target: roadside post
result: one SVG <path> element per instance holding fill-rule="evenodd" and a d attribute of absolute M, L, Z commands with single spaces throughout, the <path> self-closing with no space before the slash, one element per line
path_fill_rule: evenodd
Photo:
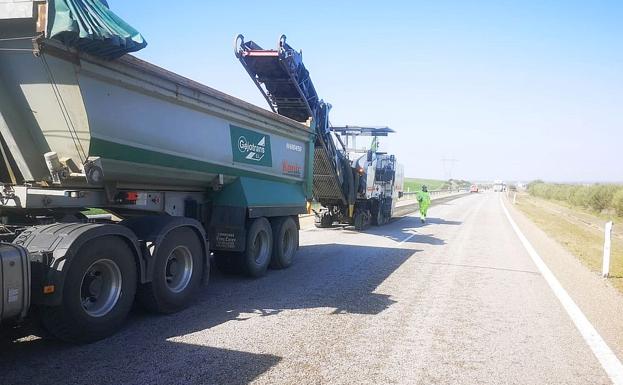
<path fill-rule="evenodd" d="M 515 206 L 516 202 L 516 198 L 517 194 L 518 193 L 514 192 L 513 197 L 513 203 Z"/>
<path fill-rule="evenodd" d="M 603 257 L 602 276 L 606 279 L 609 275 L 610 264 L 611 248 L 611 234 L 613 225 L 613 221 L 608 221 L 605 226 L 605 235 L 604 246 Z"/>

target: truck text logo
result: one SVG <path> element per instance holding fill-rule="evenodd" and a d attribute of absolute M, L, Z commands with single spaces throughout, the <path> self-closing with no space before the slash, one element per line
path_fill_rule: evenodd
<path fill-rule="evenodd" d="M 301 177 L 302 175 L 302 167 L 299 165 L 290 163 L 286 160 L 285 159 L 282 163 L 282 170 L 283 174 L 290 176 Z"/>
<path fill-rule="evenodd" d="M 245 158 L 250 160 L 257 161 L 261 161 L 264 156 L 265 152 L 265 147 L 266 137 L 262 137 L 262 138 L 257 144 L 249 143 L 247 139 L 243 135 L 238 140 L 238 147 L 240 152 L 247 153 Z"/>
<path fill-rule="evenodd" d="M 271 143 L 269 135 L 263 133 L 232 125 L 230 125 L 230 129 L 232 156 L 234 162 L 244 163 L 268 167 L 272 167 Z"/>

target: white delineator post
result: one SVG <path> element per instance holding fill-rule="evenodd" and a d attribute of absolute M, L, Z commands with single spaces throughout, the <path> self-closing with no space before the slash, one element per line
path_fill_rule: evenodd
<path fill-rule="evenodd" d="M 605 235 L 604 246 L 603 257 L 602 276 L 606 279 L 609 275 L 610 264 L 611 248 L 611 234 L 613 225 L 613 221 L 608 221 L 605 226 Z"/>
<path fill-rule="evenodd" d="M 515 192 L 513 196 L 513 203 L 515 206 L 516 202 L 516 199 L 517 193 Z"/>

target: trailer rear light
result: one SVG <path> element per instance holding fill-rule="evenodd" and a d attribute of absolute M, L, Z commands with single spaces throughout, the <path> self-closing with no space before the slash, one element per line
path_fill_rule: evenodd
<path fill-rule="evenodd" d="M 137 192 L 118 192 L 115 198 L 115 203 L 120 204 L 136 204 L 136 203 L 139 198 L 139 193 Z"/>
<path fill-rule="evenodd" d="M 46 294 L 51 294 L 55 292 L 55 286 L 53 285 L 48 285 L 43 287 L 43 293 Z"/>

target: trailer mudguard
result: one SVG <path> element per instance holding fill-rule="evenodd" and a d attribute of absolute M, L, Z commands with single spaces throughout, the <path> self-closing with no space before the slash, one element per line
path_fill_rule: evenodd
<path fill-rule="evenodd" d="M 141 253 L 136 235 L 127 227 L 114 224 L 62 223 L 54 223 L 56 224 L 28 227 L 12 242 L 26 248 L 29 253 L 47 256 L 37 261 L 33 261 L 33 271 L 40 271 L 42 279 L 32 283 L 32 304 L 54 306 L 61 304 L 65 277 L 66 273 L 81 247 L 87 242 L 98 237 L 111 235 L 117 236 L 126 241 L 134 255 L 140 275 L 140 282 L 145 280 L 145 261 Z M 54 292 L 47 294 L 43 294 L 43 287 L 54 285 Z"/>
<path fill-rule="evenodd" d="M 161 215 L 163 216 L 145 216 L 127 219 L 121 222 L 120 225 L 128 228 L 138 237 L 139 243 L 145 264 L 145 270 L 144 279 L 141 279 L 141 283 L 151 282 L 153 277 L 153 260 L 152 256 L 156 254 L 163 240 L 169 232 L 180 227 L 189 227 L 195 232 L 201 243 L 204 256 L 204 280 L 209 272 L 209 248 L 206 242 L 206 233 L 201 223 L 194 219 L 185 217 L 169 216 Z"/>
<path fill-rule="evenodd" d="M 294 183 L 287 183 L 248 177 L 240 177 L 234 182 L 226 186 L 214 196 L 214 206 L 229 207 L 243 207 L 247 209 L 249 218 L 286 216 L 302 214 L 306 212 L 306 199 L 304 191 L 304 186 Z"/>
<path fill-rule="evenodd" d="M 213 206 L 212 213 L 208 228 L 209 242 L 211 250 L 215 250 L 241 252 L 245 250 L 246 240 L 246 220 L 247 218 L 246 207 L 226 206 Z"/>

